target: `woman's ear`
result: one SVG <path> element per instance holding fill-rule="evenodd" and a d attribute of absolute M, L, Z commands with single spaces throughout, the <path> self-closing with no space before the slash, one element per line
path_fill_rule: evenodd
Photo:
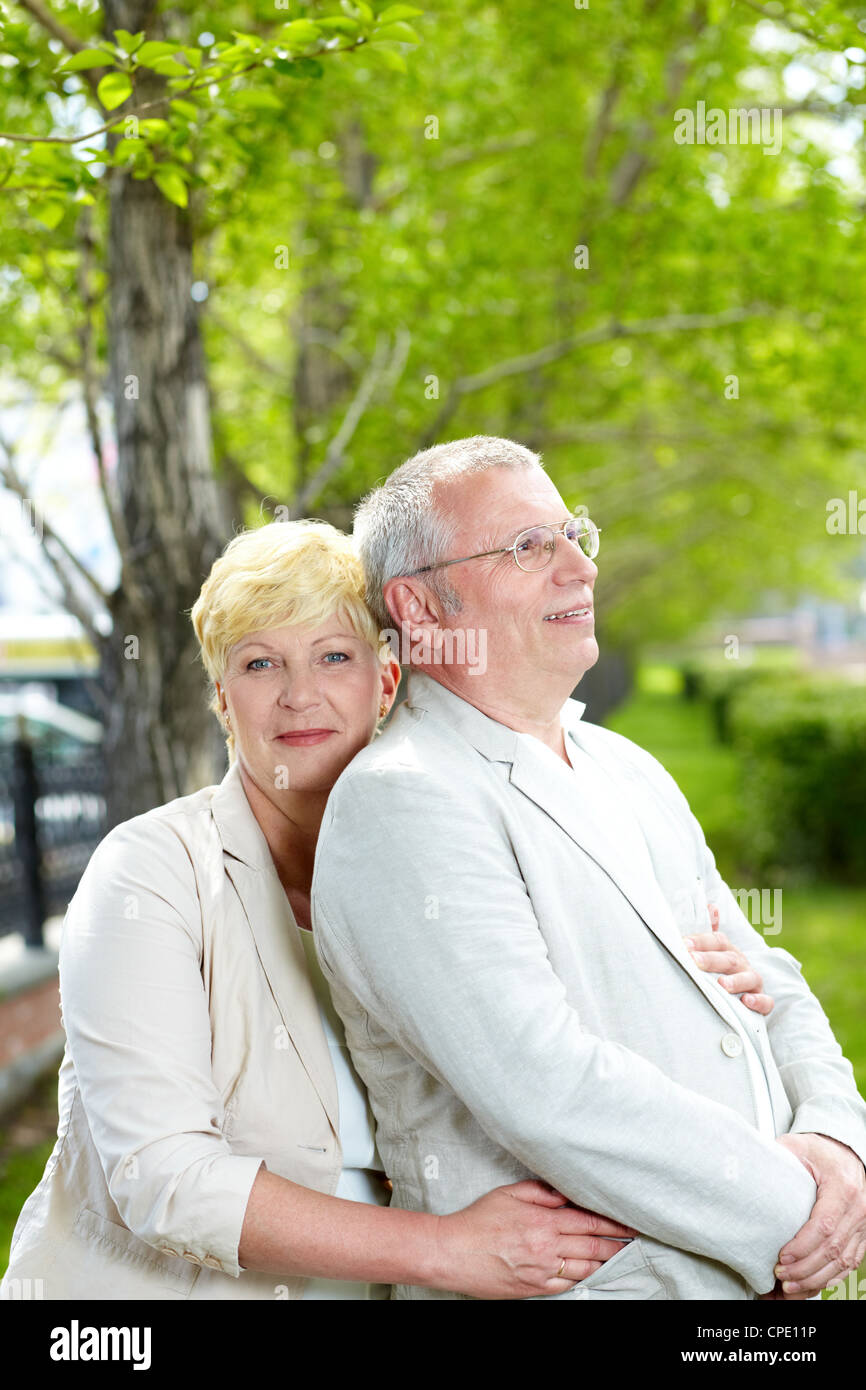
<path fill-rule="evenodd" d="M 390 707 L 393 703 L 402 678 L 402 671 L 398 661 L 392 655 L 383 666 L 381 676 L 383 697 Z"/>

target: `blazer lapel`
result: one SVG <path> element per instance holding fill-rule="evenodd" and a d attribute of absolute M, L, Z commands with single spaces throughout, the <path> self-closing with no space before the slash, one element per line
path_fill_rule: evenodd
<path fill-rule="evenodd" d="M 489 717 L 427 675 L 418 671 L 409 675 L 406 704 L 425 709 L 454 728 L 490 760 L 511 763 L 510 783 L 546 813 L 610 878 L 666 950 L 695 983 L 719 1015 L 728 1023 L 738 1023 L 731 999 L 722 992 L 713 976 L 699 970 L 693 963 L 669 907 L 653 875 L 642 872 L 593 818 L 592 804 L 580 801 L 574 769 L 539 741 L 525 738 Z M 566 735 L 582 745 L 576 732 L 586 705 L 569 698 L 560 712 Z M 601 765 L 615 774 L 607 759 Z M 628 797 L 627 786 L 623 786 L 623 797 Z"/>
<path fill-rule="evenodd" d="M 337 1082 L 298 927 L 276 870 L 265 838 L 248 803 L 237 763 L 233 764 L 214 796 L 211 809 L 223 844 L 225 871 L 236 890 L 248 922 L 263 969 L 287 1033 L 318 1094 L 336 1134 L 339 1130 Z"/>

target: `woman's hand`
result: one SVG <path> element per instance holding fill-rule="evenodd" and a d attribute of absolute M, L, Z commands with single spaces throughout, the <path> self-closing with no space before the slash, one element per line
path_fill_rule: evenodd
<path fill-rule="evenodd" d="M 565 1197 L 534 1179 L 498 1187 L 462 1210 L 440 1218 L 440 1269 L 442 1279 L 435 1286 L 487 1300 L 527 1298 L 564 1293 L 596 1270 L 623 1246 L 623 1240 L 603 1237 L 634 1237 L 637 1232 L 614 1221 L 570 1205 Z"/>
<path fill-rule="evenodd" d="M 763 1015 L 768 1015 L 772 1012 L 775 1002 L 771 996 L 763 992 L 763 983 L 761 977 L 751 966 L 745 955 L 732 945 L 726 936 L 719 929 L 719 913 L 714 904 L 707 904 L 712 928 L 711 933 L 686 937 L 685 942 L 692 953 L 696 965 L 703 971 L 720 973 L 719 983 L 732 994 L 740 995 L 743 1003 L 752 1010 Z"/>

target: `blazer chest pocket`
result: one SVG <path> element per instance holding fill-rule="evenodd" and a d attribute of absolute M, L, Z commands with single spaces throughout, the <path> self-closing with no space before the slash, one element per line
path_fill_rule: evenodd
<path fill-rule="evenodd" d="M 183 1259 L 163 1255 L 124 1227 L 89 1209 L 81 1208 L 73 1230 L 73 1240 L 77 1247 L 74 1278 L 80 1283 L 81 1297 L 93 1299 L 127 1299 L 133 1297 L 187 1297 L 200 1269 Z"/>

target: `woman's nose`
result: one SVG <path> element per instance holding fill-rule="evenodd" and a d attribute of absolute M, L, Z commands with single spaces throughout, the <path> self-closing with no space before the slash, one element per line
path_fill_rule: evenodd
<path fill-rule="evenodd" d="M 279 704 L 290 708 L 303 709 L 314 707 L 319 703 L 320 697 L 315 679 L 310 675 L 303 676 L 298 674 L 291 675 L 287 674 L 282 683 L 279 698 Z"/>

